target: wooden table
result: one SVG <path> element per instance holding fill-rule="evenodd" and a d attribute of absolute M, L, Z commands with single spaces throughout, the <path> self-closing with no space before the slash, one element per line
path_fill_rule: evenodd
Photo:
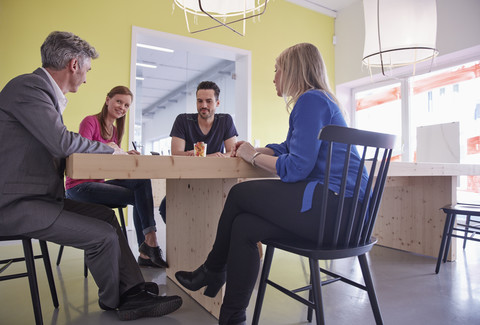
<path fill-rule="evenodd" d="M 178 283 L 174 275 L 177 270 L 193 270 L 204 262 L 213 244 L 219 218 L 226 198 L 230 188 L 242 179 L 249 178 L 262 178 L 275 176 L 252 166 L 239 158 L 224 158 L 169 156 L 142 156 L 83 154 L 74 154 L 67 159 L 66 174 L 72 178 L 95 179 L 103 178 L 132 179 L 167 179 L 167 211 L 166 254 L 169 265 L 167 275 L 173 282 Z M 185 291 L 218 319 L 224 288 L 214 299 L 203 296 L 203 289 L 196 292 Z"/>
<path fill-rule="evenodd" d="M 382 201 L 374 232 L 380 245 L 434 257 L 437 257 L 446 216 L 440 208 L 445 205 L 457 203 L 457 176 L 474 175 L 480 175 L 480 165 L 445 163 L 422 163 L 392 162 L 390 167 Z M 456 244 L 452 239 L 452 249 Z M 451 254 L 451 259 L 455 260 L 455 255 Z"/>
<path fill-rule="evenodd" d="M 75 154 L 68 158 L 66 174 L 73 178 L 134 178 L 167 179 L 167 257 L 170 266 L 167 270 L 167 276 L 176 283 L 174 275 L 177 270 L 193 270 L 204 262 L 213 243 L 217 224 L 226 197 L 231 187 L 243 178 L 262 178 L 275 176 L 251 166 L 239 158 L 210 158 L 171 156 L 122 156 L 87 154 Z M 447 204 L 456 203 L 457 177 L 463 175 L 480 175 L 480 165 L 391 162 L 390 168 L 385 190 L 374 233 L 379 240 L 380 245 L 436 257 L 438 253 L 445 217 L 440 208 Z M 213 315 L 218 317 L 223 291 L 213 299 L 204 297 L 201 290 L 197 292 L 187 292 Z"/>

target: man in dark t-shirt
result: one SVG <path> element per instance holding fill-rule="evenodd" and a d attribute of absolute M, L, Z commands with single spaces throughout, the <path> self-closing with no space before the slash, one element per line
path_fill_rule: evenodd
<path fill-rule="evenodd" d="M 231 115 L 223 113 L 215 114 L 216 109 L 220 104 L 219 99 L 220 89 L 214 82 L 208 81 L 203 81 L 198 85 L 196 93 L 198 114 L 193 113 L 189 114 L 184 113 L 177 116 L 170 134 L 172 138 L 171 143 L 171 149 L 172 155 L 181 155 L 194 156 L 194 144 L 197 142 L 205 142 L 207 145 L 207 155 L 228 157 L 235 144 L 238 134 Z"/>
<path fill-rule="evenodd" d="M 194 144 L 197 142 L 203 142 L 207 144 L 207 156 L 230 157 L 230 153 L 234 148 L 238 134 L 232 118 L 229 114 L 223 113 L 215 114 L 216 108 L 220 105 L 219 99 L 220 89 L 214 82 L 208 81 L 203 81 L 198 85 L 196 93 L 198 114 L 192 113 L 185 113 L 178 115 L 175 121 L 170 134 L 172 138 L 171 143 L 171 151 L 172 155 L 194 156 Z M 159 210 L 163 220 L 166 221 L 166 198 L 164 198 L 161 203 Z"/>
<path fill-rule="evenodd" d="M 222 113 L 214 114 L 210 129 L 205 135 L 200 126 L 203 121 L 198 114 L 191 114 L 185 113 L 177 116 L 170 135 L 172 138 L 172 155 L 186 155 L 193 156 L 194 152 L 193 148 L 196 142 L 203 142 L 207 144 L 207 155 L 224 156 L 230 156 L 229 152 L 234 145 L 236 141 L 237 132 L 231 115 Z M 224 148 L 228 152 L 224 155 Z"/>

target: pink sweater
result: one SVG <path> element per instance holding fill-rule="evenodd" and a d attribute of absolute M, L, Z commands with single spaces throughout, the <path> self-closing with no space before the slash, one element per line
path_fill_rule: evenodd
<path fill-rule="evenodd" d="M 116 127 L 114 125 L 113 132 L 113 136 L 111 140 L 104 139 L 101 135 L 101 128 L 100 123 L 96 116 L 92 115 L 93 116 L 88 116 L 83 119 L 79 127 L 79 134 L 88 139 L 105 143 L 113 142 L 117 143 Z M 79 184 L 87 182 L 104 182 L 104 179 L 72 179 L 67 176 L 66 181 L 65 187 L 67 190 Z"/>

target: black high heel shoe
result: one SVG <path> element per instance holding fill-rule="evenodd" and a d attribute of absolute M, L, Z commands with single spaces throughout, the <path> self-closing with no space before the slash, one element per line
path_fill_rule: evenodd
<path fill-rule="evenodd" d="M 176 278 L 182 286 L 192 291 L 196 291 L 206 286 L 204 293 L 204 295 L 212 298 L 216 296 L 218 292 L 225 283 L 226 281 L 226 272 L 214 272 L 210 271 L 203 265 L 202 265 L 193 272 L 179 271 L 174 274 Z"/>
<path fill-rule="evenodd" d="M 223 303 L 220 310 L 219 321 L 219 325 L 246 325 L 246 310 L 244 309 L 232 308 L 228 308 Z"/>

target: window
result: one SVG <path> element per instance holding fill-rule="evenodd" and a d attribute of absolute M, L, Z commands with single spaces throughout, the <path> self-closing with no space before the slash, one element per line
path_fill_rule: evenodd
<path fill-rule="evenodd" d="M 397 135 L 397 143 L 394 150 L 394 159 L 402 161 L 480 163 L 480 60 L 470 62 L 415 76 L 409 76 L 396 79 L 388 84 L 374 84 L 353 90 L 352 98 L 355 105 L 355 127 L 380 132 L 390 133 Z M 466 195 L 473 193 L 480 193 L 480 177 L 461 177 L 459 191 L 459 199 L 462 191 Z"/>
<path fill-rule="evenodd" d="M 135 141 L 142 154 L 149 154 L 151 150 L 167 156 L 170 152 L 170 131 L 177 115 L 181 113 L 196 113 L 196 87 L 200 81 L 209 80 L 216 82 L 220 88 L 220 105 L 216 112 L 229 113 L 233 118 L 240 137 L 247 140 L 250 138 L 250 121 L 251 101 L 250 83 L 251 55 L 250 51 L 214 43 L 132 26 L 130 89 L 134 92 L 135 109 L 130 109 L 129 122 L 129 143 Z"/>
<path fill-rule="evenodd" d="M 377 132 L 395 134 L 397 137 L 393 155 L 396 159 L 400 159 L 401 155 L 401 137 L 402 132 L 401 105 L 401 90 L 400 83 L 394 83 L 389 85 L 357 92 L 355 94 L 355 104 L 356 102 L 355 115 L 356 127 L 362 129 Z"/>

